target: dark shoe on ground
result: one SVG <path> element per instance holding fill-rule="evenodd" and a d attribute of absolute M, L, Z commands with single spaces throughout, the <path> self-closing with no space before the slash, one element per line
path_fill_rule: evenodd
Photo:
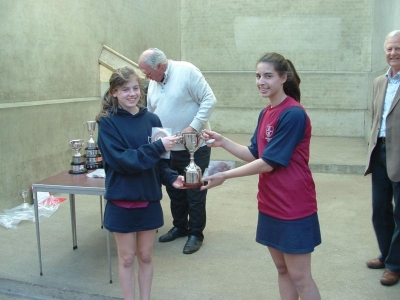
<path fill-rule="evenodd" d="M 400 275 L 400 270 L 399 272 L 388 270 L 390 269 L 386 269 L 383 274 L 380 281 L 382 285 L 389 286 L 393 285 L 397 283 L 398 283 Z"/>
<path fill-rule="evenodd" d="M 385 263 L 381 261 L 377 258 L 373 258 L 375 259 L 368 260 L 366 263 L 367 266 L 372 269 L 381 269 L 385 268 Z"/>
<path fill-rule="evenodd" d="M 188 235 L 189 234 L 180 231 L 177 227 L 174 227 L 171 229 L 165 234 L 159 237 L 159 242 L 169 242 L 174 240 L 180 237 L 183 237 Z"/>
<path fill-rule="evenodd" d="M 189 237 L 184 247 L 183 252 L 185 254 L 191 254 L 198 251 L 200 248 L 202 244 L 202 241 L 200 240 L 195 236 L 189 236 Z"/>

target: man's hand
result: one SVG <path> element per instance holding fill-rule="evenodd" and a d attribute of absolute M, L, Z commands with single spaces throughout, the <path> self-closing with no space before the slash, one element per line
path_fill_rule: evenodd
<path fill-rule="evenodd" d="M 190 127 L 186 127 L 186 128 L 182 130 L 182 133 L 187 132 L 196 132 L 198 131 L 193 128 L 189 126 Z"/>

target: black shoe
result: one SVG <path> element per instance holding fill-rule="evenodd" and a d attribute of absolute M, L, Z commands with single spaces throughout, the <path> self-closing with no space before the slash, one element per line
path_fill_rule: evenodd
<path fill-rule="evenodd" d="M 190 235 L 184 247 L 183 252 L 185 254 L 191 254 L 199 250 L 202 244 L 202 241 L 197 238 L 197 237 L 192 235 L 191 237 Z"/>
<path fill-rule="evenodd" d="M 174 240 L 180 237 L 183 237 L 188 235 L 187 233 L 183 233 L 176 227 L 174 227 L 171 229 L 165 234 L 159 237 L 159 242 L 169 242 Z"/>

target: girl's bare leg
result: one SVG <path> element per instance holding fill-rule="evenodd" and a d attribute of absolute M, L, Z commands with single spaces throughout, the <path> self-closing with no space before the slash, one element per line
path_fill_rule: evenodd
<path fill-rule="evenodd" d="M 273 248 L 268 247 L 270 253 L 278 272 L 278 283 L 281 300 L 297 300 L 299 297 L 297 290 L 291 279 L 286 265 L 285 258 L 283 253 Z"/>
<path fill-rule="evenodd" d="M 155 238 L 156 234 L 156 230 L 145 231 L 137 232 L 137 239 L 136 250 L 138 262 L 138 276 L 140 295 L 140 300 L 149 300 L 150 298 L 151 289 L 153 276 L 153 266 L 152 255 Z"/>
<path fill-rule="evenodd" d="M 125 300 L 135 300 L 135 289 L 134 270 L 135 248 L 135 241 L 136 233 L 114 233 L 118 251 L 118 268 L 119 278 L 123 294 Z"/>
<path fill-rule="evenodd" d="M 289 271 L 290 277 L 298 292 L 300 299 L 305 300 L 319 300 L 321 299 L 319 291 L 313 279 L 311 272 L 311 252 L 306 254 L 298 254 L 294 255 L 288 254 L 284 254 L 285 259 L 287 267 Z"/>
<path fill-rule="evenodd" d="M 320 300 L 321 298 L 317 287 L 311 275 L 311 253 L 305 254 L 298 254 L 294 255 L 290 254 L 285 254 L 275 249 L 268 247 L 278 271 L 278 279 L 281 298 L 283 300 L 292 300 L 300 298 L 302 300 Z"/>

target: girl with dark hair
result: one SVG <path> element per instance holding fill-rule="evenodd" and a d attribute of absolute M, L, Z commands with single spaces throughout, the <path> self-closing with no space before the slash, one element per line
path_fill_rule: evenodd
<path fill-rule="evenodd" d="M 157 229 L 163 226 L 163 214 L 160 202 L 162 198 L 161 184 L 174 186 L 176 188 L 183 188 L 184 178 L 169 168 L 166 161 L 161 158 L 162 154 L 171 150 L 176 144 L 179 137 L 173 136 L 160 138 L 153 142 L 149 143 L 153 127 L 163 127 L 157 115 L 148 111 L 142 104 L 142 90 L 139 76 L 131 69 L 126 67 L 113 72 L 109 82 L 110 86 L 104 96 L 101 106 L 101 110 L 96 118 L 99 125 L 98 140 L 98 145 L 101 150 L 106 177 L 105 182 L 106 192 L 104 197 L 107 201 L 104 214 L 104 227 L 114 233 L 118 251 L 119 271 L 119 277 L 124 299 L 135 299 L 134 261 L 136 255 L 138 262 L 138 277 L 140 296 L 141 300 L 150 299 L 153 271 L 152 252 Z"/>
<path fill-rule="evenodd" d="M 305 110 L 300 104 L 300 79 L 292 63 L 281 55 L 276 53 L 267 53 L 258 60 L 256 66 L 256 83 L 262 97 L 269 99 L 270 103 L 259 115 L 257 127 L 251 140 L 251 146 L 240 145 L 213 131 L 206 131 L 207 140 L 215 139 L 213 143 L 206 143 L 211 147 L 221 147 L 242 160 L 247 161 L 246 165 L 230 170 L 214 174 L 203 178 L 204 182 L 209 183 L 201 189 L 208 189 L 222 184 L 226 179 L 259 174 L 258 195 L 258 208 L 259 212 L 256 239 L 258 243 L 267 246 L 278 272 L 278 282 L 281 299 L 320 299 L 320 294 L 311 274 L 311 254 L 316 246 L 321 243 L 320 229 L 317 213 L 317 206 L 315 186 L 308 163 L 311 134 L 311 125 L 310 120 Z"/>

